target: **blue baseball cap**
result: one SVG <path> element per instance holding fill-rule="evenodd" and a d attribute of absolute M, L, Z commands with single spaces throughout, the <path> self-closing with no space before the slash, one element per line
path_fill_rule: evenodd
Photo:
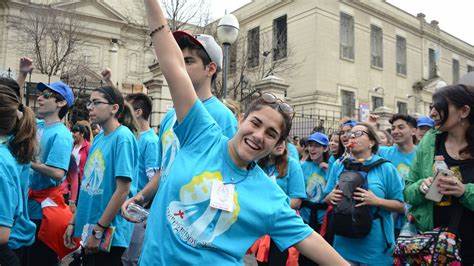
<path fill-rule="evenodd" d="M 313 141 L 318 143 L 325 147 L 327 147 L 329 144 L 329 140 L 327 136 L 327 135 L 324 134 L 319 132 L 315 132 L 309 136 L 307 141 Z"/>
<path fill-rule="evenodd" d="M 59 94 L 66 100 L 68 107 L 72 106 L 74 102 L 74 95 L 71 88 L 66 84 L 60 81 L 55 82 L 51 83 L 48 86 L 47 84 L 40 82 L 37 86 L 37 90 L 42 91 L 46 89 L 49 89 Z"/>
<path fill-rule="evenodd" d="M 352 127 L 356 126 L 357 122 L 358 121 L 351 120 L 349 120 L 341 124 L 344 125 L 342 126 L 348 125 Z"/>
<path fill-rule="evenodd" d="M 417 119 L 417 127 L 426 126 L 428 126 L 432 128 L 434 127 L 434 120 L 427 116 L 422 116 Z"/>

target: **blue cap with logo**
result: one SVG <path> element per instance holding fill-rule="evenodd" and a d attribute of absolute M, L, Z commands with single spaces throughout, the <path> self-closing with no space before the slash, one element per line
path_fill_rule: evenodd
<path fill-rule="evenodd" d="M 40 82 L 37 86 L 37 90 L 42 91 L 46 89 L 49 89 L 57 93 L 63 97 L 66 101 L 69 108 L 70 107 L 72 106 L 74 102 L 74 95 L 71 88 L 66 84 L 60 81 L 55 82 L 51 83 L 48 86 L 47 84 Z"/>
<path fill-rule="evenodd" d="M 417 127 L 425 126 L 434 127 L 434 120 L 427 116 L 422 116 L 417 119 Z"/>
<path fill-rule="evenodd" d="M 344 125 L 342 126 L 348 125 L 352 127 L 356 126 L 357 122 L 358 121 L 351 120 L 349 120 L 341 124 Z"/>
<path fill-rule="evenodd" d="M 307 141 L 309 142 L 312 141 L 316 142 L 323 146 L 327 147 L 329 144 L 329 140 L 327 136 L 327 135 L 324 134 L 319 132 L 315 132 L 309 136 Z"/>

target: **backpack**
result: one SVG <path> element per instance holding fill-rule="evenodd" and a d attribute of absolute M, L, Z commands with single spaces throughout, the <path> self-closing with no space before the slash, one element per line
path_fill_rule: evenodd
<path fill-rule="evenodd" d="M 371 164 L 367 165 L 347 159 L 343 161 L 344 169 L 339 178 L 338 188 L 343 191 L 343 198 L 334 208 L 332 216 L 332 226 L 335 234 L 350 238 L 362 238 L 366 236 L 371 232 L 372 220 L 380 218 L 378 207 L 375 213 L 372 212 L 372 207 L 365 205 L 366 206 L 355 207 L 359 202 L 353 199 L 353 194 L 356 188 L 360 187 L 366 190 L 368 189 L 368 183 L 367 176 L 370 170 L 388 161 L 384 159 L 379 159 Z"/>

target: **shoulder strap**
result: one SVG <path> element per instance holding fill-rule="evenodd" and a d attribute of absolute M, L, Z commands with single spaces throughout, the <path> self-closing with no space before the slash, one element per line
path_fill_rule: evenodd
<path fill-rule="evenodd" d="M 376 161 L 368 165 L 362 165 L 360 170 L 368 173 L 370 170 L 380 165 L 391 161 L 386 160 L 382 158 L 381 158 Z"/>

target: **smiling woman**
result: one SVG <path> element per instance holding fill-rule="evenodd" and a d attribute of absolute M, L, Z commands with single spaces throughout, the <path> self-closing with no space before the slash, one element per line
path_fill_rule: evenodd
<path fill-rule="evenodd" d="M 249 246 L 257 239 L 268 233 L 281 251 L 294 245 L 316 262 L 329 265 L 345 264 L 341 257 L 318 235 L 301 220 L 289 206 L 286 195 L 253 162 L 267 155 L 281 142 L 287 137 L 291 124 L 291 109 L 288 104 L 272 95 L 262 96 L 253 103 L 240 122 L 238 131 L 230 140 L 225 136 L 199 100 L 188 75 L 182 53 L 169 30 L 161 8 L 156 0 L 145 0 L 152 40 L 155 48 L 156 55 L 169 86 L 178 121 L 174 128 L 181 147 L 167 175 L 162 175 L 160 189 L 153 202 L 147 226 L 140 264 L 145 265 L 167 264 L 178 265 L 194 264 L 231 265 L 240 265 Z"/>

